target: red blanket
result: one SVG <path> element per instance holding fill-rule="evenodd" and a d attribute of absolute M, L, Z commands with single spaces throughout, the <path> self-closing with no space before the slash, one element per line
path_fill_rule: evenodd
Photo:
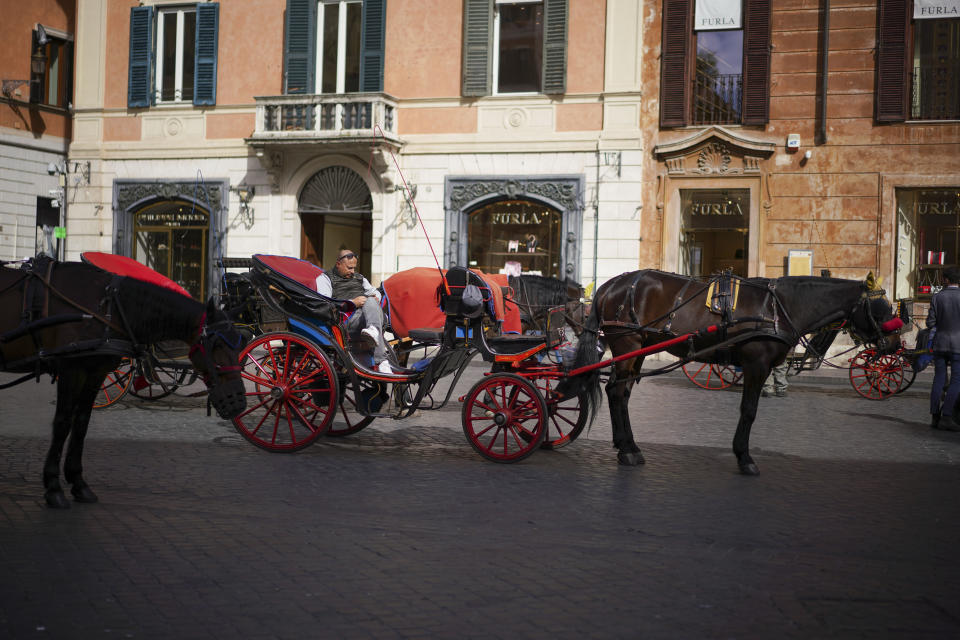
<path fill-rule="evenodd" d="M 135 260 L 125 256 L 100 252 L 85 252 L 80 255 L 82 261 L 114 274 L 148 282 L 174 291 L 188 297 L 193 297 L 184 288 L 172 280 Z"/>
<path fill-rule="evenodd" d="M 442 282 L 440 272 L 434 268 L 421 267 L 407 270 L 394 274 L 382 282 L 386 301 L 389 306 L 390 323 L 395 334 L 402 337 L 409 336 L 409 329 L 424 328 L 439 328 L 444 326 L 445 317 L 439 306 L 435 292 Z M 514 304 L 505 305 L 501 287 L 508 287 L 508 276 L 497 274 L 486 274 L 475 271 L 488 285 L 492 292 L 497 320 L 503 321 L 502 328 L 503 332 L 520 332 L 520 318 L 518 308 Z"/>

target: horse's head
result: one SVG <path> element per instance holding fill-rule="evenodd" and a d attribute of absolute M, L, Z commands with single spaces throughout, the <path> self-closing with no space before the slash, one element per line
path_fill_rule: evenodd
<path fill-rule="evenodd" d="M 891 304 L 887 299 L 882 289 L 866 288 L 850 317 L 851 328 L 853 333 L 860 341 L 876 344 L 879 353 L 892 353 L 900 347 L 900 330 L 903 326 L 903 322 L 896 314 Z"/>
<path fill-rule="evenodd" d="M 212 297 L 208 303 L 197 341 L 191 346 L 190 358 L 196 370 L 202 377 L 209 390 L 211 402 L 220 417 L 224 419 L 233 418 L 246 408 L 245 388 L 241 376 L 238 356 L 245 343 L 243 336 L 234 326 L 228 317 L 214 302 Z"/>

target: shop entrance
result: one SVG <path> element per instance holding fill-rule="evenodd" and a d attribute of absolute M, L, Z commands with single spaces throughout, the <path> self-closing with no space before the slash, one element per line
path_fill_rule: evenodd
<path fill-rule="evenodd" d="M 561 212 L 539 203 L 523 200 L 504 200 L 482 206 L 469 214 L 468 225 L 468 266 L 489 273 L 501 273 L 511 275 L 530 274 L 562 279 L 566 276 L 561 253 L 562 247 L 561 237 L 562 217 Z"/>
<path fill-rule="evenodd" d="M 750 193 L 749 189 L 681 189 L 680 272 L 686 275 L 707 277 L 728 269 L 737 276 L 748 277 L 748 264 Z"/>
<path fill-rule="evenodd" d="M 359 254 L 358 271 L 366 276 L 370 275 L 372 242 L 372 197 L 366 184 L 356 172 L 341 166 L 333 166 L 318 172 L 306 184 L 300 194 L 298 209 L 301 221 L 301 244 L 300 257 L 324 268 L 331 268 L 341 248 L 349 248 Z"/>
<path fill-rule="evenodd" d="M 195 299 L 205 300 L 208 295 L 208 284 L 206 280 L 208 252 L 206 242 L 209 235 L 209 213 L 204 209 L 192 203 L 177 200 L 156 202 L 134 213 L 134 231 L 133 258 L 176 282 L 186 289 Z"/>

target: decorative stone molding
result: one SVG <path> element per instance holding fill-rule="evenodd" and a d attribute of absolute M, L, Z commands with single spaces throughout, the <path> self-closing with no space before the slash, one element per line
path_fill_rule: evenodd
<path fill-rule="evenodd" d="M 761 173 L 761 162 L 773 154 L 776 147 L 774 143 L 743 137 L 716 125 L 704 129 L 689 137 L 679 140 L 658 145 L 654 149 L 655 156 L 663 162 L 668 176 L 730 176 L 750 174 L 757 175 Z"/>
<path fill-rule="evenodd" d="M 461 210 L 470 202 L 488 197 L 500 195 L 513 199 L 528 196 L 537 196 L 553 201 L 565 209 L 582 209 L 582 195 L 578 189 L 579 181 L 571 180 L 536 180 L 506 179 L 502 180 L 482 180 L 470 181 L 463 184 L 453 184 L 450 192 L 448 209 Z"/>
<path fill-rule="evenodd" d="M 206 184 L 194 182 L 143 182 L 117 183 L 116 209 L 121 212 L 125 212 L 136 203 L 152 197 L 163 200 L 169 200 L 180 198 L 195 200 L 200 204 L 209 204 L 212 213 L 219 211 L 222 207 L 223 199 L 223 187 L 220 181 Z"/>
<path fill-rule="evenodd" d="M 281 193 L 280 180 L 283 170 L 284 160 L 282 152 L 273 150 L 269 151 L 261 147 L 256 149 L 256 155 L 270 178 L 271 193 L 275 195 Z"/>

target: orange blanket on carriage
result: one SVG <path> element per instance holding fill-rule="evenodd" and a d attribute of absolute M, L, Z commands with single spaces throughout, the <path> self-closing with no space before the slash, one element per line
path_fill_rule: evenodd
<path fill-rule="evenodd" d="M 439 328 L 444 326 L 445 316 L 439 307 L 436 292 L 442 281 L 439 271 L 435 268 L 417 267 L 396 273 L 382 282 L 389 320 L 395 334 L 401 337 L 409 336 L 409 329 L 424 328 Z M 508 286 L 508 276 L 501 274 L 487 274 L 477 271 L 473 271 L 486 282 L 492 292 L 496 319 L 502 322 L 502 332 L 520 332 L 520 316 L 518 307 L 514 304 L 505 304 L 502 288 Z"/>

